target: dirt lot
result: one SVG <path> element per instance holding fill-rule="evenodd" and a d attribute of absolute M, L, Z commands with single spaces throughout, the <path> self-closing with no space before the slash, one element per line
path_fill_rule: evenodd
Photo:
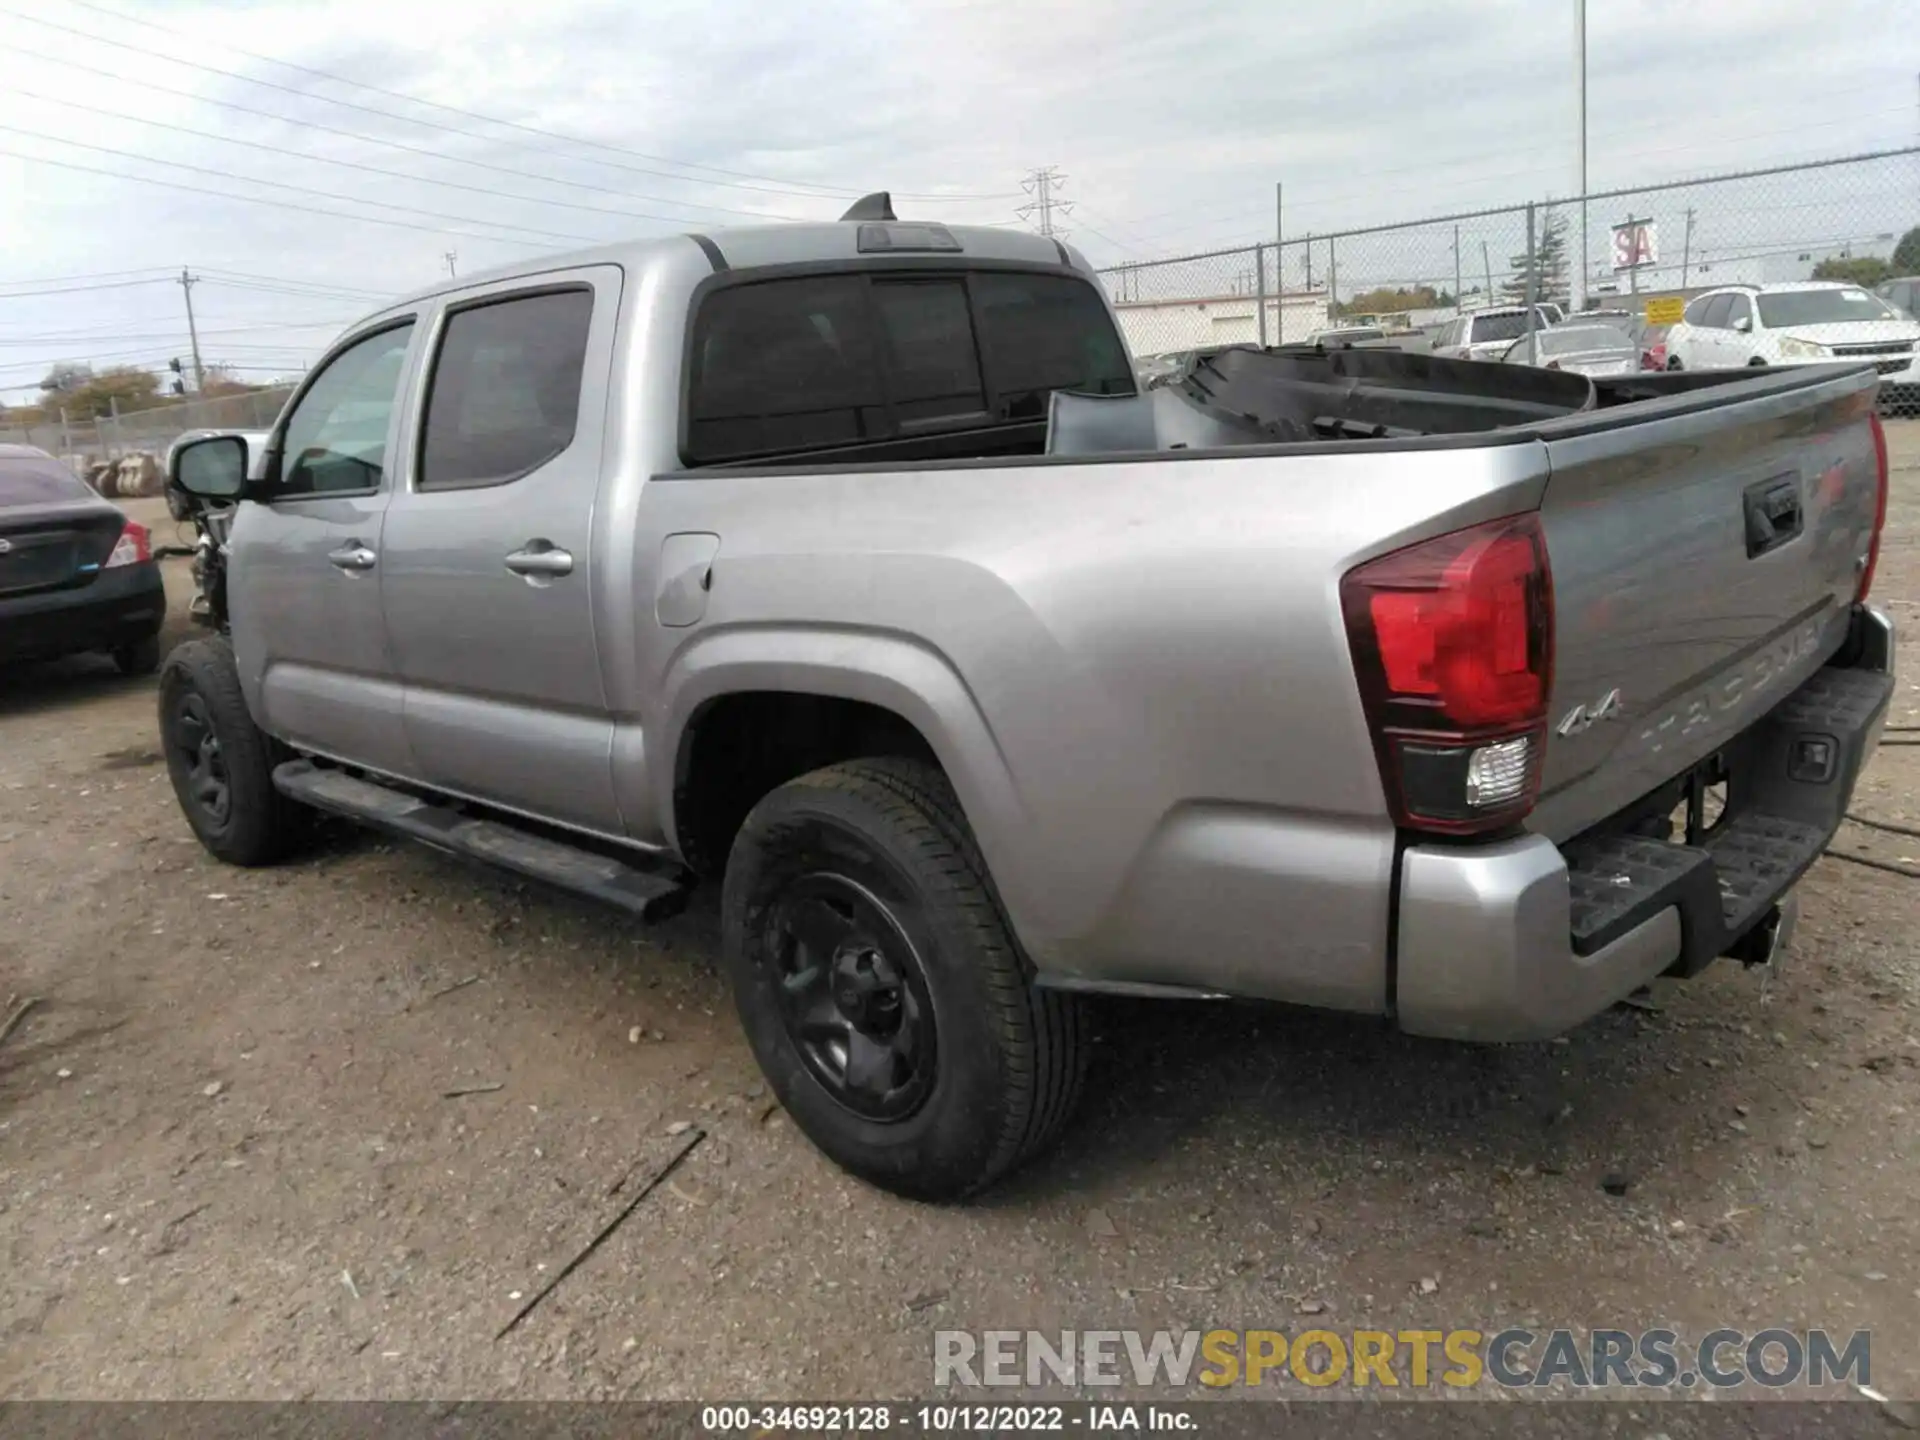
<path fill-rule="evenodd" d="M 713 901 L 650 933 L 609 915 L 341 829 L 304 861 L 264 873 L 220 868 L 188 837 L 156 753 L 152 685 L 77 661 L 0 676 L 0 994 L 44 998 L 0 1050 L 0 1396 L 834 1397 L 925 1392 L 934 1328 L 1299 1326 L 1303 1307 L 1337 1328 L 1530 1324 L 1874 1328 L 1877 1388 L 1920 1397 L 1920 1145 L 1920 889 L 1912 880 L 1826 859 L 1809 876 L 1793 963 L 1772 989 L 1730 963 L 1661 993 L 1661 1011 L 1617 1010 L 1557 1043 L 1480 1050 L 1403 1038 L 1364 1021 L 1265 1008 L 1110 1006 L 1088 1104 L 1062 1150 L 971 1209 L 934 1210 L 890 1199 L 840 1175 L 771 1110 L 715 974 Z M 1897 423 L 1893 514 L 1877 594 L 1905 624 L 1904 672 L 1920 674 L 1920 423 Z M 496 1341 L 503 1324 L 625 1201 L 613 1187 L 671 1153 L 683 1120 L 711 1132 L 682 1170 L 515 1331 Z M 1920 824 L 1920 749 L 1886 748 L 1876 760 L 1855 809 L 1893 823 Z M 1839 846 L 1920 869 L 1920 841 L 1847 826 Z M 1920 686 L 1902 679 L 1892 724 L 1920 725 Z M 177 614 L 187 593 L 184 561 L 172 563 Z"/>

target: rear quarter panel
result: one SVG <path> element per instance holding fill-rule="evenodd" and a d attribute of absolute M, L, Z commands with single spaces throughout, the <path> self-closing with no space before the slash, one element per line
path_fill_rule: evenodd
<path fill-rule="evenodd" d="M 1360 445 L 1319 453 L 815 473 L 711 471 L 650 479 L 637 511 L 639 554 L 657 554 L 666 535 L 696 531 L 720 536 L 706 616 L 692 628 L 634 630 L 632 722 L 645 731 L 658 832 L 673 833 L 662 768 L 701 702 L 732 687 L 824 691 L 889 703 L 919 725 L 950 773 L 1021 938 L 1044 972 L 1085 979 L 1193 983 L 1367 1010 L 1383 1005 L 1393 837 L 1339 619 L 1338 580 L 1350 565 L 1407 542 L 1536 504 L 1545 478 L 1542 447 L 1520 443 L 1407 451 Z M 651 615 L 655 600 L 636 567 L 633 613 Z"/>

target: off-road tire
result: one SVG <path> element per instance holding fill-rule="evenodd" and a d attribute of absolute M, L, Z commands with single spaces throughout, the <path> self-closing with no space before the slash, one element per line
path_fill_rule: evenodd
<path fill-rule="evenodd" d="M 159 716 L 162 745 L 174 790 L 186 819 L 207 851 L 226 863 L 249 867 L 268 865 L 286 857 L 307 837 L 311 812 L 279 793 L 272 781 L 272 768 L 290 755 L 254 724 L 246 705 L 229 641 L 217 637 L 184 642 L 167 656 L 159 682 Z M 197 756 L 184 745 L 181 707 L 195 696 L 216 741 L 227 802 L 213 808 L 195 791 L 194 768 Z"/>
<path fill-rule="evenodd" d="M 838 1165 L 877 1186 L 911 1198 L 950 1202 L 980 1191 L 1053 1142 L 1076 1105 L 1084 1079 L 1088 1051 L 1085 1003 L 1080 997 L 1039 988 L 1008 924 L 961 808 L 943 773 L 929 763 L 882 757 L 832 765 L 781 785 L 753 807 L 732 847 L 722 889 L 723 962 L 749 1042 L 777 1098 L 812 1142 Z M 795 883 L 824 873 L 846 875 L 885 899 L 910 944 L 931 1000 L 934 1034 L 931 1088 L 910 1114 L 880 1122 L 848 1108 L 807 1061 L 781 1006 L 778 914 Z"/>

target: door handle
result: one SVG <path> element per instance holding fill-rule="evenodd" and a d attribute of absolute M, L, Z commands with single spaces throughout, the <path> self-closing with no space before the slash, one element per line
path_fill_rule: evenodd
<path fill-rule="evenodd" d="M 571 553 L 543 540 L 533 540 L 525 547 L 506 555 L 504 564 L 509 571 L 530 579 L 559 577 L 571 574 L 575 562 Z"/>
<path fill-rule="evenodd" d="M 355 540 L 331 552 L 327 558 L 336 568 L 350 572 L 362 572 L 373 569 L 377 562 L 376 552 Z"/>

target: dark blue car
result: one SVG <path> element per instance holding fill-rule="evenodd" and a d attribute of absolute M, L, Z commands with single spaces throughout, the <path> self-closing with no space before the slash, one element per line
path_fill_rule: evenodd
<path fill-rule="evenodd" d="M 152 672 L 159 663 L 159 633 L 166 614 L 165 592 L 148 530 L 92 491 L 63 462 L 35 447 L 0 443 L 0 663 L 48 659 L 88 651 L 106 652 L 125 675 Z"/>

